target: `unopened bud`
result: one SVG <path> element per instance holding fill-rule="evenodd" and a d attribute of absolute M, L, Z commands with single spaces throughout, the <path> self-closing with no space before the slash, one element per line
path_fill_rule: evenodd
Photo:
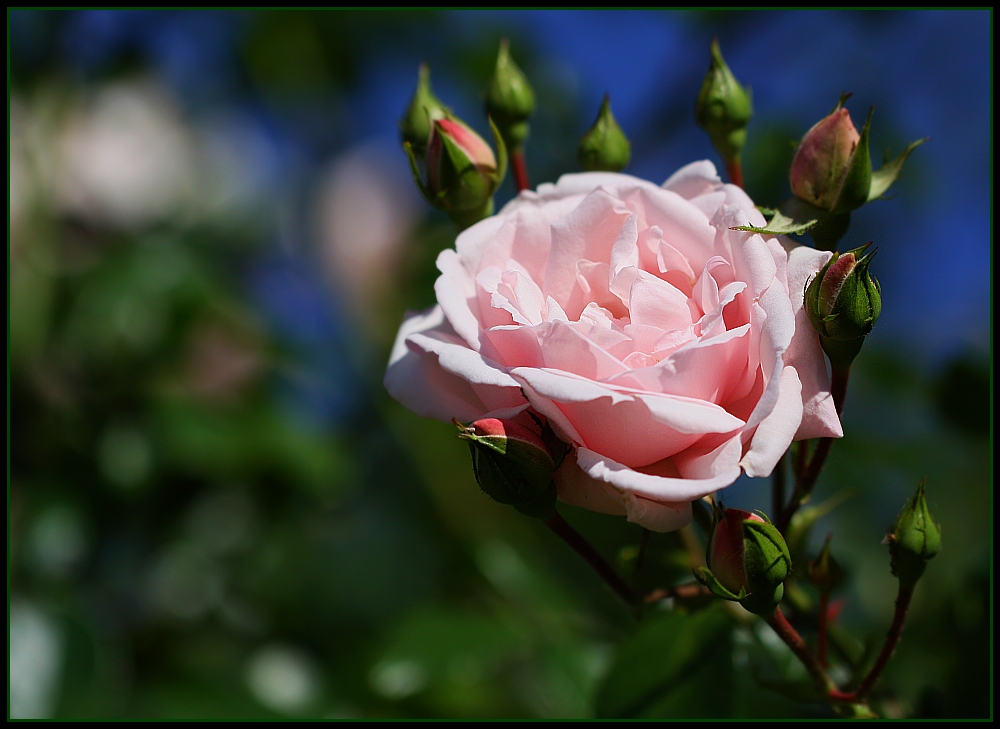
<path fill-rule="evenodd" d="M 557 466 L 557 460 L 543 438 L 543 434 L 514 421 L 486 418 L 465 427 L 456 422 L 461 431 L 458 437 L 469 441 L 475 476 L 482 490 L 499 503 L 511 505 L 527 515 L 539 518 L 548 518 L 555 509 L 556 491 L 552 476 Z"/>
<path fill-rule="evenodd" d="M 426 152 L 427 183 L 422 180 L 411 145 L 405 144 L 415 182 L 429 203 L 449 214 L 460 231 L 493 213 L 493 194 L 500 185 L 506 170 L 506 149 L 495 126 L 490 122 L 498 150 L 497 157 L 482 138 L 455 116 L 448 113 L 433 122 Z"/>
<path fill-rule="evenodd" d="M 438 98 L 431 89 L 429 68 L 427 64 L 421 64 L 419 68 L 417 86 L 409 105 L 399 123 L 403 143 L 409 143 L 416 155 L 421 158 L 425 153 L 433 122 L 444 117 L 449 110 Z"/>
<path fill-rule="evenodd" d="M 830 544 L 833 534 L 829 534 L 819 555 L 815 560 L 810 560 L 808 566 L 808 575 L 811 582 L 823 593 L 828 594 L 838 587 L 843 582 L 843 574 L 841 568 L 830 552 Z"/>
<path fill-rule="evenodd" d="M 716 522 L 707 552 L 708 569 L 702 568 L 695 571 L 695 576 L 715 594 L 722 598 L 737 601 L 748 611 L 764 616 L 772 615 L 785 593 L 783 583 L 791 568 L 791 558 L 785 541 L 778 529 L 763 516 L 738 509 L 718 509 L 716 515 Z"/>
<path fill-rule="evenodd" d="M 535 102 L 534 92 L 526 77 L 510 56 L 507 38 L 503 39 L 500 45 L 495 68 L 486 93 L 486 110 L 497 126 L 506 145 L 512 152 L 520 149 L 528 135 L 529 129 L 528 119 L 534 110 Z"/>
<path fill-rule="evenodd" d="M 746 128 L 752 116 L 752 104 L 751 95 L 736 79 L 722 57 L 717 39 L 713 39 L 711 46 L 711 62 L 700 91 L 695 108 L 696 123 L 708 134 L 713 145 L 726 162 L 734 162 L 739 159 L 746 140 Z"/>
<path fill-rule="evenodd" d="M 811 323 L 819 335 L 821 343 L 835 369 L 846 369 L 859 352 L 865 338 L 872 330 L 881 312 L 881 296 L 879 283 L 871 277 L 869 270 L 874 250 L 864 255 L 867 245 L 843 254 L 834 253 L 832 257 L 812 280 L 805 291 L 804 306 Z"/>
<path fill-rule="evenodd" d="M 832 113 L 813 126 L 805 135 L 797 148 L 789 173 L 790 185 L 795 196 L 821 210 L 837 214 L 848 213 L 867 202 L 872 182 L 872 169 L 868 139 L 871 111 L 861 133 L 857 131 L 846 108 L 841 105 L 850 95 L 844 95 Z"/>
<path fill-rule="evenodd" d="M 578 144 L 577 157 L 580 166 L 587 171 L 602 171 L 619 172 L 629 164 L 631 151 L 630 143 L 611 112 L 609 97 L 606 93 L 601 106 L 596 121 L 583 136 Z"/>
<path fill-rule="evenodd" d="M 891 527 L 886 537 L 889 546 L 892 572 L 904 587 L 912 589 L 923 573 L 927 562 L 941 550 L 941 534 L 940 525 L 933 520 L 926 501 L 924 481 L 921 483 L 916 493 L 904 508 Z"/>

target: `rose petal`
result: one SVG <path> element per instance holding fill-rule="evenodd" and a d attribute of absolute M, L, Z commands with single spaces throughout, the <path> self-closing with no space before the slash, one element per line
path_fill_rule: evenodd
<path fill-rule="evenodd" d="M 739 464 L 750 477 L 762 477 L 769 476 L 780 458 L 790 446 L 802 416 L 801 384 L 795 368 L 790 366 L 784 368 L 780 377 L 780 386 L 777 401 L 771 411 L 758 425 L 751 441 L 751 447 Z"/>
<path fill-rule="evenodd" d="M 644 468 L 632 469 L 586 448 L 577 448 L 577 462 L 584 473 L 591 478 L 608 483 L 619 489 L 652 499 L 671 503 L 688 502 L 712 493 L 733 483 L 740 475 L 740 468 L 723 469 L 719 474 L 709 478 L 684 478 L 677 475 L 676 467 L 668 461 L 662 464 L 653 464 Z M 673 469 L 674 476 L 659 475 Z"/>

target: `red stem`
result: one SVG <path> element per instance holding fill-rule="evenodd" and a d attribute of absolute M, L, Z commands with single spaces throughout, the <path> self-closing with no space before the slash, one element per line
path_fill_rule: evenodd
<path fill-rule="evenodd" d="M 726 169 L 731 183 L 740 187 L 743 188 L 744 184 L 742 166 L 740 158 L 733 161 L 726 161 Z"/>
<path fill-rule="evenodd" d="M 530 185 L 527 170 L 523 149 L 520 149 L 512 152 L 510 158 L 513 175 L 517 192 L 530 189 Z"/>
<path fill-rule="evenodd" d="M 777 521 L 777 528 L 784 534 L 801 502 L 804 497 L 811 493 L 813 487 L 824 465 L 833 443 L 833 438 L 821 438 L 804 472 L 797 482 L 791 499 Z M 850 371 L 849 368 L 833 370 L 831 389 L 831 393 L 838 416 L 842 413 Z"/>
<path fill-rule="evenodd" d="M 783 641 L 784 641 L 803 664 L 812 677 L 818 689 L 824 694 L 831 694 L 836 690 L 823 668 L 799 634 L 784 616 L 779 607 L 770 618 L 766 618 L 766 621 Z"/>
<path fill-rule="evenodd" d="M 624 581 L 587 540 L 568 523 L 557 511 L 552 516 L 545 520 L 545 524 L 581 556 L 601 577 L 607 585 L 627 603 L 634 606 L 640 603 L 640 599 L 631 587 Z"/>
<path fill-rule="evenodd" d="M 817 658 L 820 665 L 825 668 L 828 666 L 827 655 L 827 632 L 829 601 L 829 593 L 821 591 L 819 599 L 818 632 Z"/>
<path fill-rule="evenodd" d="M 912 588 L 906 587 L 900 584 L 895 606 L 895 611 L 893 620 L 880 653 L 874 664 L 859 686 L 852 692 L 845 693 L 837 691 L 830 691 L 830 698 L 840 701 L 859 701 L 872 688 L 882 673 L 893 654 L 900 639 L 913 593 Z"/>

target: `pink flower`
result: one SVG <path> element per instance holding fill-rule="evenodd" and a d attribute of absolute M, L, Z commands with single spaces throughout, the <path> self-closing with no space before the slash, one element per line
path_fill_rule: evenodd
<path fill-rule="evenodd" d="M 690 502 L 732 483 L 741 474 L 768 476 L 793 439 L 842 435 L 819 342 L 802 306 L 804 284 L 831 256 L 784 239 L 731 230 L 740 225 L 764 226 L 764 219 L 741 188 L 722 184 L 708 161 L 687 165 L 660 187 L 630 176 L 610 173 L 573 174 L 521 194 L 496 215 L 470 227 L 438 259 L 437 306 L 404 320 L 392 352 L 384 384 L 392 396 L 418 414 L 443 420 L 543 416 L 558 436 L 574 448 L 554 476 L 560 500 L 599 512 L 621 514 L 653 531 L 677 530 L 691 519 Z"/>

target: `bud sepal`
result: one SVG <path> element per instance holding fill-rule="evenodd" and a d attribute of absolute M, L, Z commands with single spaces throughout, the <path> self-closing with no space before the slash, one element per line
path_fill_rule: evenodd
<path fill-rule="evenodd" d="M 508 40 L 502 38 L 495 67 L 486 92 L 486 112 L 495 122 L 506 145 L 512 153 L 520 150 L 528 136 L 529 128 L 528 120 L 534 110 L 535 98 L 533 90 L 525 75 L 510 56 Z"/>
<path fill-rule="evenodd" d="M 433 92 L 430 83 L 430 71 L 427 63 L 421 63 L 418 72 L 418 83 L 411 101 L 399 122 L 400 133 L 404 144 L 409 144 L 417 156 L 421 157 L 425 154 L 433 122 L 451 112 Z"/>
<path fill-rule="evenodd" d="M 746 128 L 752 116 L 752 94 L 738 82 L 723 58 L 717 39 L 713 39 L 710 49 L 711 55 L 710 67 L 703 81 L 695 107 L 695 118 L 698 126 L 706 132 L 716 150 L 728 164 L 738 161 L 746 141 Z"/>
<path fill-rule="evenodd" d="M 585 171 L 597 171 L 620 172 L 628 165 L 631 155 L 631 145 L 611 111 L 609 96 L 605 94 L 597 117 L 593 125 L 580 139 L 577 150 L 577 161 Z"/>
<path fill-rule="evenodd" d="M 925 484 L 923 480 L 917 490 L 890 528 L 885 540 L 889 547 L 891 572 L 898 578 L 901 587 L 912 589 L 924 572 L 927 562 L 939 553 L 941 546 L 941 525 L 934 521 L 929 511 L 925 494 Z"/>

